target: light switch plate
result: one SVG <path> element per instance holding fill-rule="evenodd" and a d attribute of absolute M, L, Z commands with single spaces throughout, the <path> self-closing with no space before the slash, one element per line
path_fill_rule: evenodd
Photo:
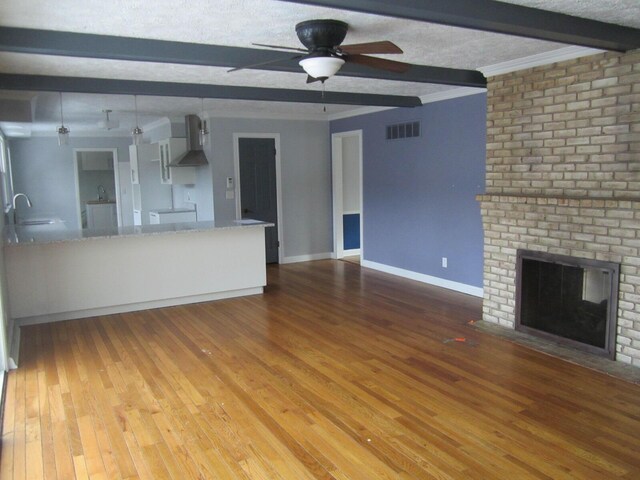
<path fill-rule="evenodd" d="M 226 188 L 230 189 L 233 188 L 233 178 L 231 177 L 227 177 L 226 180 Z"/>

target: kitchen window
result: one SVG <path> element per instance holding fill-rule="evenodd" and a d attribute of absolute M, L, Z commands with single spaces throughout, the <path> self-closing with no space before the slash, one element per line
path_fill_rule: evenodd
<path fill-rule="evenodd" d="M 13 191 L 11 169 L 8 146 L 6 139 L 0 131 L 0 180 L 2 191 L 2 197 L 4 212 L 8 213 L 11 207 Z"/>

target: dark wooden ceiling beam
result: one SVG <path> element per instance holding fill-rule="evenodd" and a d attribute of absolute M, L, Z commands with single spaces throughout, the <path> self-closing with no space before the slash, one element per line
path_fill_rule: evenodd
<path fill-rule="evenodd" d="M 632 28 L 539 9 L 490 0 L 301 0 L 283 0 L 289 2 L 340 9 L 447 25 L 563 43 L 607 50 L 624 51 L 640 48 L 640 30 Z"/>
<path fill-rule="evenodd" d="M 0 74 L 0 89 L 10 90 L 43 91 L 87 93 L 159 96 L 228 99 L 285 102 L 393 107 L 416 107 L 422 104 L 420 97 L 410 96 L 367 94 L 328 91 L 323 95 L 320 89 L 308 90 L 285 89 L 182 83 L 142 81 L 111 79 L 31 75 Z"/>
<path fill-rule="evenodd" d="M 252 68 L 262 70 L 301 73 L 301 86 L 307 77 L 291 53 L 271 50 L 135 38 L 6 27 L 0 27 L 0 51 L 6 51 L 20 53 L 149 62 L 211 66 L 234 68 L 272 60 L 278 62 Z M 337 74 L 341 76 L 424 83 L 430 83 L 485 88 L 486 80 L 480 71 L 413 65 L 407 73 L 393 73 L 354 64 L 346 64 Z"/>

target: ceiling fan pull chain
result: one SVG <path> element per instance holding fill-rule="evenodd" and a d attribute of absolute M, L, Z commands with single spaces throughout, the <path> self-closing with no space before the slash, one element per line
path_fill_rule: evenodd
<path fill-rule="evenodd" d="M 322 87 L 322 94 L 323 108 L 323 112 L 327 113 L 326 112 L 326 104 L 324 104 L 325 96 L 325 81 L 323 80 L 321 81 Z"/>

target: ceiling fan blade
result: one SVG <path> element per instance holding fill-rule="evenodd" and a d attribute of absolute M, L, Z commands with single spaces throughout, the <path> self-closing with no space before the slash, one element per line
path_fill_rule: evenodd
<path fill-rule="evenodd" d="M 320 80 L 309 75 L 308 74 L 306 82 L 307 84 L 316 82 Z"/>
<path fill-rule="evenodd" d="M 400 54 L 404 52 L 396 45 L 392 42 L 388 41 L 380 41 L 376 42 L 372 42 L 339 46 L 338 49 L 347 54 Z"/>
<path fill-rule="evenodd" d="M 252 43 L 252 45 L 265 47 L 273 49 L 287 50 L 308 53 L 308 50 L 299 48 L 283 46 L 265 44 L 257 43 Z"/>
<path fill-rule="evenodd" d="M 412 65 L 407 63 L 401 62 L 380 58 L 363 55 L 348 55 L 342 58 L 344 58 L 346 62 L 354 63 L 367 66 L 372 68 L 389 71 L 397 73 L 403 73 L 409 70 Z"/>
<path fill-rule="evenodd" d="M 281 59 L 277 59 L 275 60 L 271 60 L 243 66 L 237 67 L 227 70 L 227 73 L 235 72 L 236 71 L 246 69 L 250 69 L 252 68 L 266 65 L 283 61 L 285 61 Z M 302 57 L 302 55 L 297 55 L 292 57 L 291 57 L 290 61 Z"/>

